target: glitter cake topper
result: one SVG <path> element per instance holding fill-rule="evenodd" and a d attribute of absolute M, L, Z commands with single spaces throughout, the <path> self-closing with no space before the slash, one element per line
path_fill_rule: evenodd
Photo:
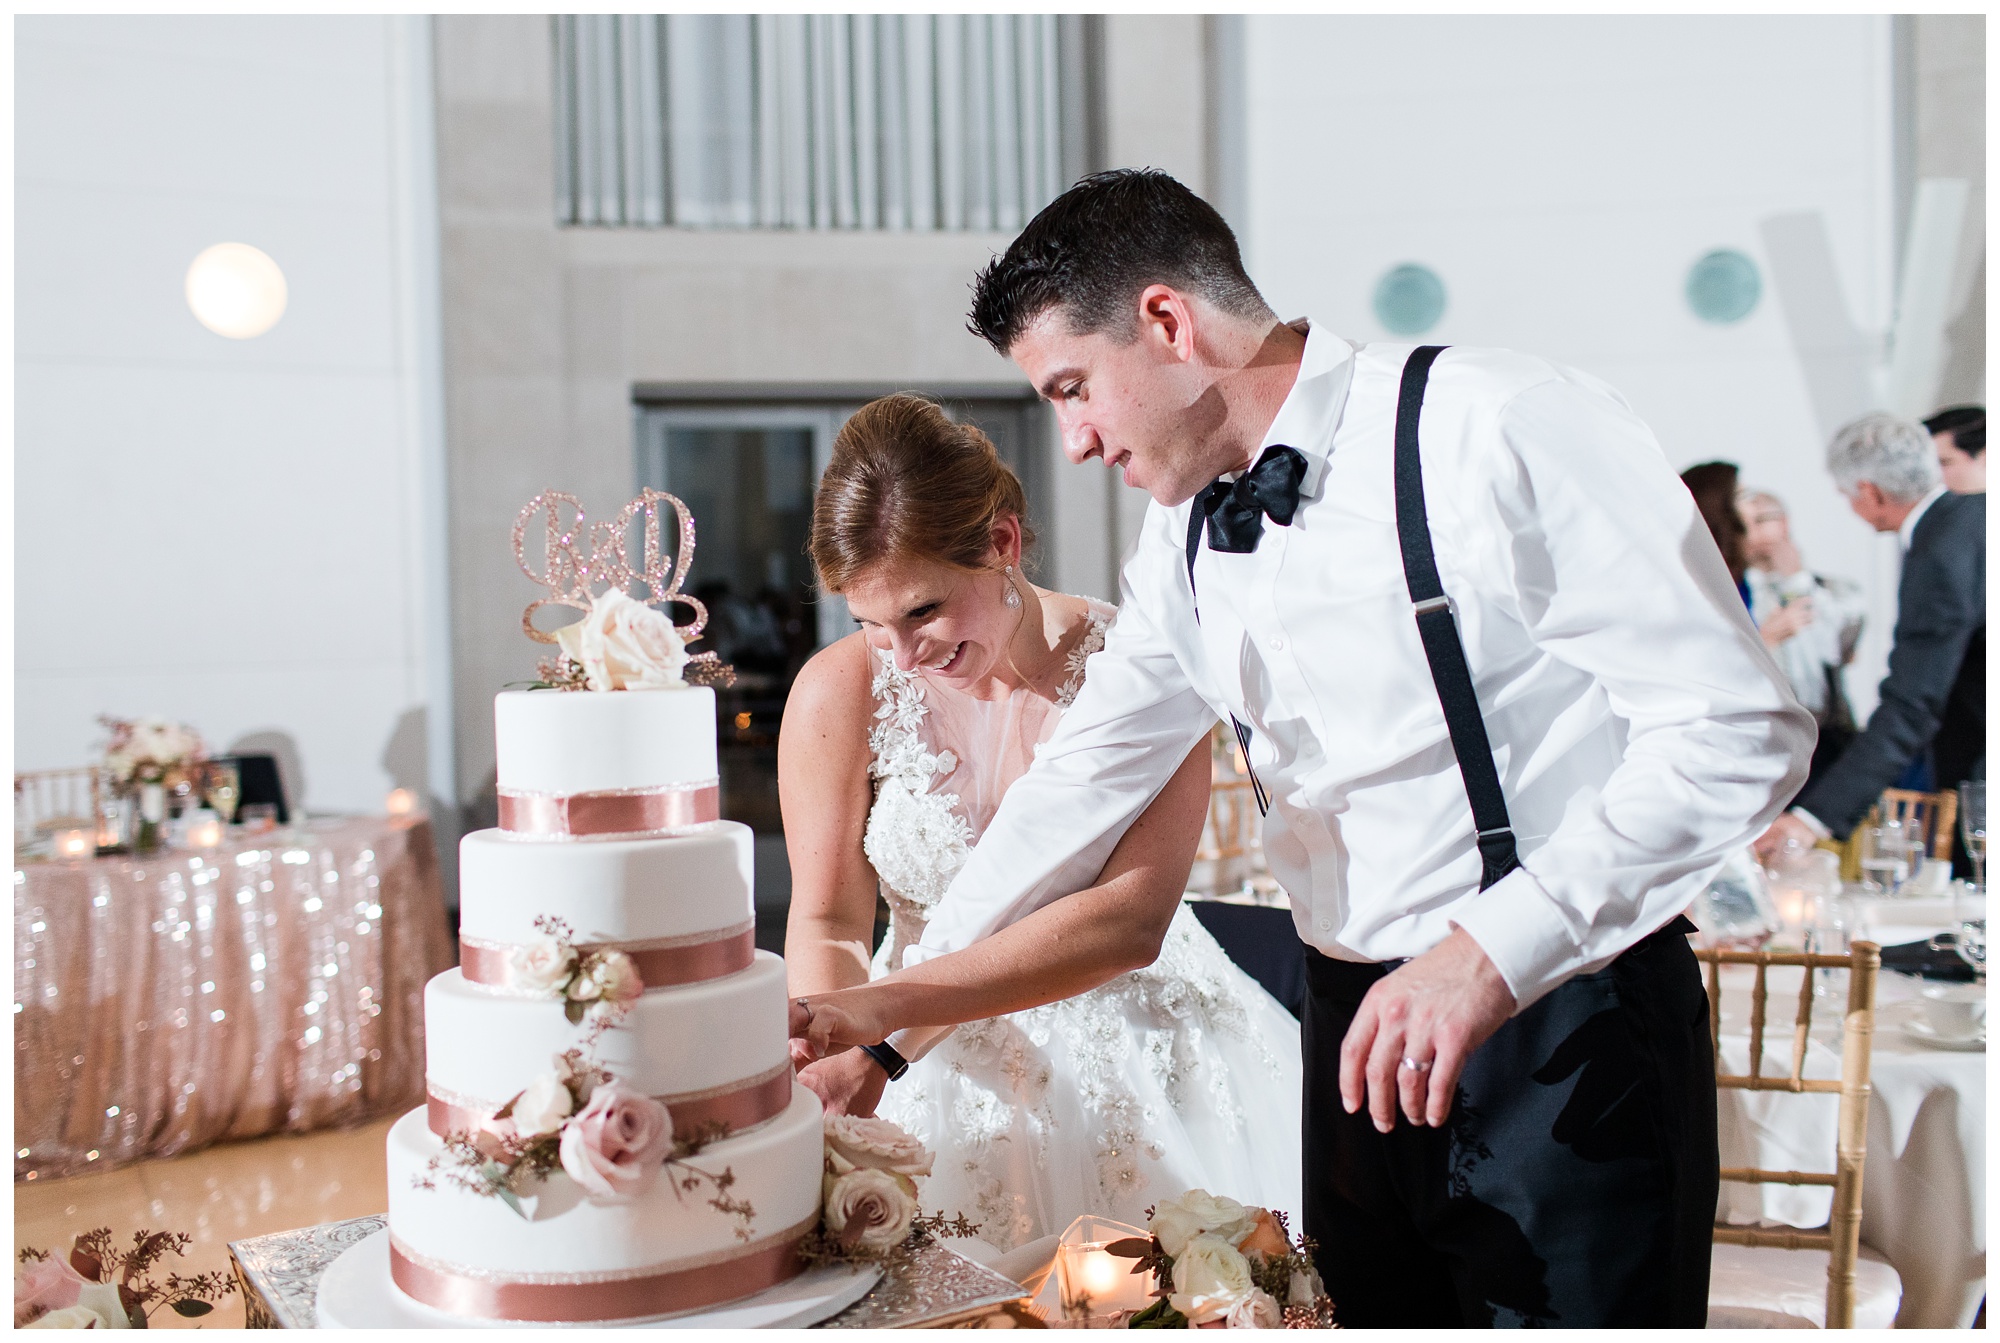
<path fill-rule="evenodd" d="M 704 603 L 680 590 L 695 551 L 695 527 L 685 503 L 673 494 L 647 488 L 609 521 L 590 522 L 575 495 L 547 489 L 530 500 L 517 516 L 512 535 L 514 552 L 523 574 L 550 593 L 527 606 L 522 617 L 524 632 L 538 643 L 555 644 L 558 638 L 535 627 L 534 614 L 544 606 L 557 605 L 588 611 L 595 588 L 628 591 L 635 581 L 646 585 L 648 604 L 678 604 L 693 608 L 694 620 L 675 627 L 684 643 L 699 639 L 708 617 Z M 661 504 L 670 505 L 679 524 L 678 546 L 671 560 L 661 553 Z M 542 573 L 532 568 L 527 555 L 527 531 L 537 510 L 543 512 Z M 637 569 L 630 564 L 627 547 L 632 522 L 644 515 L 642 563 Z M 562 519 L 565 506 L 573 515 L 568 524 Z"/>

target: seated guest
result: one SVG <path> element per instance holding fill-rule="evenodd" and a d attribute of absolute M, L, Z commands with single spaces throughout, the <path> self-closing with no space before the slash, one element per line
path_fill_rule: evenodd
<path fill-rule="evenodd" d="M 1813 713 L 1819 730 L 1809 783 L 1833 763 L 1855 735 L 1854 719 L 1840 671 L 1852 660 L 1864 621 L 1865 599 L 1857 583 L 1807 570 L 1789 532 L 1788 514 L 1783 503 L 1771 493 L 1756 491 L 1743 493 L 1738 507 L 1746 528 L 1745 547 L 1751 614 L 1767 647 L 1784 672 L 1801 704 Z"/>
<path fill-rule="evenodd" d="M 1888 674 L 1880 685 L 1880 704 L 1866 726 L 1831 767 L 1813 779 L 1755 846 L 1762 857 L 1791 837 L 1805 844 L 1830 835 L 1844 839 L 1912 760 L 1929 749 L 1939 789 L 1985 777 L 1984 637 L 1985 633 L 1985 511 L 1983 495 L 1948 494 L 1941 481 L 1934 445 L 1920 426 L 1886 413 L 1874 411 L 1838 430 L 1828 452 L 1828 468 L 1856 514 L 1880 532 L 1896 532 L 1905 552 Z"/>
<path fill-rule="evenodd" d="M 1699 512 L 1715 540 L 1730 574 L 1747 607 L 1750 603 L 1750 593 L 1746 583 L 1745 526 L 1737 510 L 1738 468 L 1732 463 L 1717 461 L 1695 465 L 1681 473 L 1681 478 L 1694 498 Z"/>
<path fill-rule="evenodd" d="M 1981 494 L 1985 493 L 1984 440 L 1984 411 L 1982 406 L 1958 406 L 1940 411 L 1923 422 L 1924 428 L 1931 434 L 1936 448 L 1945 488 L 1957 494 Z"/>

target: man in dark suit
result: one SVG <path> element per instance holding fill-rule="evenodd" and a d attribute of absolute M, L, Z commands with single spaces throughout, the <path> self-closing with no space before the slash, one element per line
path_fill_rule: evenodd
<path fill-rule="evenodd" d="M 1880 703 L 1864 730 L 1823 775 L 1816 777 L 1756 844 L 1760 857 L 1776 850 L 1787 837 L 1807 843 L 1828 836 L 1844 838 L 1913 759 L 1929 750 L 1940 790 L 1985 777 L 1985 496 L 1948 493 L 1941 482 L 1935 448 L 1924 429 L 1887 413 L 1871 413 L 1841 428 L 1828 451 L 1829 470 L 1857 515 L 1881 532 L 1897 532 L 1905 553 L 1888 675 L 1880 684 Z"/>

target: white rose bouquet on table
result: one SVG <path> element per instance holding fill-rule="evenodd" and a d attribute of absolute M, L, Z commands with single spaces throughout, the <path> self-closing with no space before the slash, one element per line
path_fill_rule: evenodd
<path fill-rule="evenodd" d="M 150 1315 L 163 1306 L 190 1320 L 207 1315 L 238 1289 L 233 1278 L 220 1270 L 185 1276 L 169 1270 L 163 1283 L 156 1280 L 156 1271 L 168 1255 L 183 1256 L 193 1242 L 188 1233 L 135 1231 L 129 1248 L 119 1246 L 108 1228 L 99 1228 L 77 1236 L 67 1256 L 25 1246 L 18 1250 L 15 1280 L 14 1324 L 16 1328 L 148 1328 Z"/>
<path fill-rule="evenodd" d="M 1107 1253 L 1137 1260 L 1133 1272 L 1153 1272 L 1158 1285 L 1154 1304 L 1131 1318 L 1128 1328 L 1334 1328 L 1333 1308 L 1313 1262 L 1315 1247 L 1308 1237 L 1295 1244 L 1283 1215 L 1194 1189 L 1148 1210 L 1149 1239 L 1129 1238 L 1106 1246 Z"/>
<path fill-rule="evenodd" d="M 170 785 L 191 780 L 207 756 L 201 737 L 192 728 L 159 718 L 128 720 L 105 716 L 98 721 L 110 734 L 102 766 L 116 793 L 122 795 L 149 784 Z"/>

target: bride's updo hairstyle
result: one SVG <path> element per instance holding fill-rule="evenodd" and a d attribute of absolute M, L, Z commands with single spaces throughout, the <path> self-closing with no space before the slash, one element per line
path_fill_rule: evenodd
<path fill-rule="evenodd" d="M 876 400 L 854 414 L 838 434 L 815 497 L 809 547 L 821 584 L 838 594 L 868 568 L 891 558 L 918 558 L 968 572 L 987 572 L 994 525 L 1009 515 L 1021 520 L 1023 555 L 1035 539 L 1026 519 L 1025 494 L 1018 478 L 1000 458 L 990 439 L 975 426 L 953 422 L 936 403 L 912 394 L 899 393 Z"/>

